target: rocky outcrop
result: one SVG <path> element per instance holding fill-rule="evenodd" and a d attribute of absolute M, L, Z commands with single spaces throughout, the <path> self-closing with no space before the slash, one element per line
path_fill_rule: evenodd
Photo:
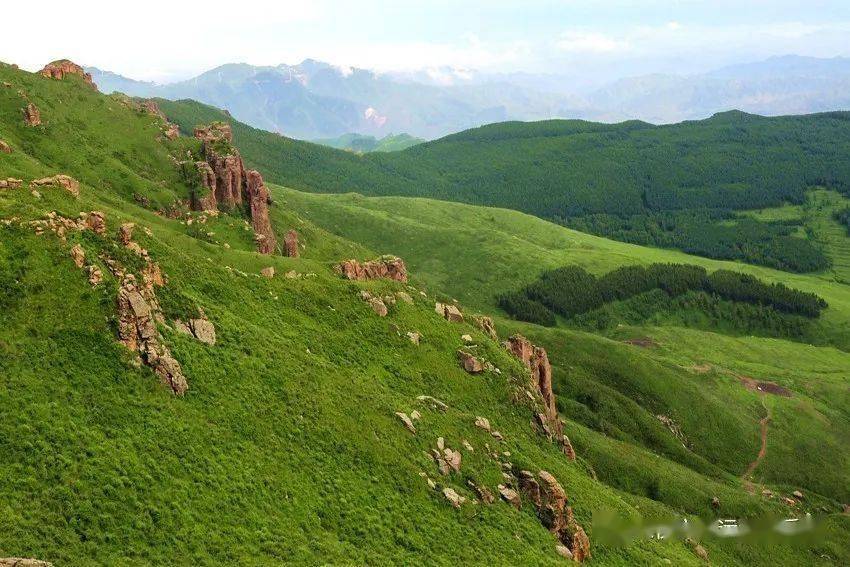
<path fill-rule="evenodd" d="M 469 353 L 462 350 L 458 350 L 457 355 L 462 367 L 467 373 L 474 374 L 481 374 L 484 370 L 484 364 L 476 357 Z"/>
<path fill-rule="evenodd" d="M 14 189 L 18 188 L 22 185 L 23 181 L 20 179 L 10 178 L 12 177 L 4 179 L 0 179 L 0 188 L 5 189 Z"/>
<path fill-rule="evenodd" d="M 520 335 L 513 335 L 505 343 L 506 348 L 529 370 L 533 384 L 542 399 L 544 411 L 536 416 L 537 421 L 543 432 L 551 439 L 561 445 L 563 451 L 571 460 L 575 460 L 575 453 L 570 441 L 563 431 L 564 426 L 558 414 L 555 394 L 552 389 L 552 371 L 546 350 L 533 344 L 527 339 Z"/>
<path fill-rule="evenodd" d="M 498 340 L 498 335 L 496 331 L 494 323 L 492 318 L 487 316 L 477 316 L 473 318 L 474 323 L 489 337 L 494 340 Z"/>
<path fill-rule="evenodd" d="M 298 239 L 298 233 L 294 230 L 289 230 L 286 235 L 284 241 L 284 247 L 286 256 L 296 258 L 300 256 L 299 244 Z"/>
<path fill-rule="evenodd" d="M 36 105 L 30 102 L 26 106 L 23 110 L 24 118 L 25 122 L 27 126 L 33 127 L 41 125 L 41 121 L 40 112 Z"/>
<path fill-rule="evenodd" d="M 118 329 L 119 341 L 130 350 L 139 353 L 143 362 L 156 373 L 164 384 L 168 385 L 175 394 L 183 395 L 188 388 L 188 384 L 179 363 L 172 355 L 168 347 L 164 344 L 156 326 L 157 305 L 151 288 L 137 286 L 133 274 L 126 274 L 119 289 L 118 296 L 118 312 L 119 318 Z"/>
<path fill-rule="evenodd" d="M 216 341 L 216 332 L 214 324 L 205 317 L 202 312 L 202 317 L 189 320 L 187 324 L 180 320 L 174 320 L 175 329 L 179 332 L 193 337 L 199 341 L 208 345 L 215 345 Z"/>
<path fill-rule="evenodd" d="M 58 80 L 64 79 L 66 75 L 79 75 L 91 87 L 97 91 L 97 87 L 93 82 L 91 74 L 85 72 L 84 68 L 66 59 L 61 59 L 48 64 L 39 72 L 42 76 Z"/>
<path fill-rule="evenodd" d="M 540 479 L 540 504 L 536 506 L 541 523 L 552 533 L 571 551 L 573 560 L 577 562 L 581 562 L 590 557 L 590 544 L 589 539 L 582 527 L 575 520 L 572 509 L 568 504 L 566 493 L 555 477 L 546 471 L 540 471 L 538 475 Z"/>
<path fill-rule="evenodd" d="M 246 173 L 247 180 L 245 186 L 246 196 L 249 202 L 251 218 L 258 252 L 265 254 L 270 254 L 274 252 L 277 243 L 268 214 L 268 207 L 270 200 L 269 192 L 263 181 L 262 176 L 255 170 L 251 170 Z"/>
<path fill-rule="evenodd" d="M 335 271 L 350 280 L 362 281 L 376 279 L 388 279 L 403 282 L 407 282 L 408 279 L 406 267 L 404 261 L 399 258 L 392 256 L 386 256 L 362 264 L 354 259 L 346 260 L 335 266 Z"/>
<path fill-rule="evenodd" d="M 464 318 L 462 313 L 455 305 L 436 302 L 435 305 L 435 312 L 450 322 L 463 322 Z"/>
<path fill-rule="evenodd" d="M 0 558 L 0 567 L 53 567 L 53 564 L 46 561 L 30 558 L 6 557 L 8 558 Z"/>
<path fill-rule="evenodd" d="M 75 197 L 79 197 L 80 191 L 80 185 L 78 181 L 68 175 L 60 174 L 52 176 L 33 180 L 29 183 L 32 187 L 53 186 L 62 188 Z"/>
<path fill-rule="evenodd" d="M 156 102 L 152 100 L 144 100 L 139 103 L 139 109 L 143 112 L 159 118 L 163 123 L 162 131 L 166 139 L 172 140 L 179 137 L 179 129 L 178 125 L 170 123 L 165 115 L 161 110 Z"/>
<path fill-rule="evenodd" d="M 194 130 L 194 137 L 206 142 L 214 142 L 223 140 L 229 143 L 232 142 L 232 130 L 230 124 L 223 122 L 214 122 L 206 126 L 197 126 Z"/>
<path fill-rule="evenodd" d="M 252 170 L 246 171 L 240 153 L 231 145 L 232 135 L 229 123 L 214 123 L 208 126 L 195 128 L 195 137 L 203 141 L 203 154 L 206 160 L 196 163 L 204 193 L 197 192 L 192 196 L 191 205 L 194 210 L 237 209 L 247 202 L 259 252 L 266 254 L 273 253 L 277 244 L 275 235 L 269 218 L 268 209 L 270 202 L 269 192 L 259 172 Z"/>
<path fill-rule="evenodd" d="M 12 149 L 10 145 L 6 142 L 4 140 L 0 140 L 0 153 L 12 154 Z"/>

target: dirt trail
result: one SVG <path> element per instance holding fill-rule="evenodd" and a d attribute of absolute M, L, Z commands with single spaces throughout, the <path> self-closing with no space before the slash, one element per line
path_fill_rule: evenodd
<path fill-rule="evenodd" d="M 766 455 L 767 447 L 766 445 L 767 441 L 768 426 L 772 416 L 770 408 L 764 402 L 763 397 L 761 401 L 766 413 L 765 417 L 759 420 L 760 428 L 761 447 L 755 460 L 749 464 L 747 469 L 741 478 L 744 483 L 745 487 L 748 492 L 754 492 L 754 486 L 751 477 L 755 470 L 763 460 Z"/>

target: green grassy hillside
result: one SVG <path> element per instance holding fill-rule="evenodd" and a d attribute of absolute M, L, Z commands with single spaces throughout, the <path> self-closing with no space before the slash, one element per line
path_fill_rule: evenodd
<path fill-rule="evenodd" d="M 506 332 L 520 331 L 536 338 L 570 366 L 556 375 L 573 404 L 565 413 L 570 416 L 585 415 L 584 423 L 627 440 L 643 428 L 627 422 L 637 413 L 625 401 L 606 395 L 600 410 L 587 400 L 602 383 L 642 406 L 650 419 L 657 414 L 677 415 L 688 438 L 704 437 L 705 450 L 691 448 L 712 463 L 723 463 L 727 472 L 743 471 L 757 449 L 758 421 L 764 414 L 759 395 L 742 387 L 739 375 L 776 382 L 794 390 L 792 399 L 769 398 L 788 416 L 773 420 L 776 444 L 785 448 L 769 452 L 761 469 L 764 481 L 779 483 L 811 482 L 840 500 L 848 498 L 850 463 L 839 448 L 850 431 L 845 369 L 850 368 L 850 326 L 850 288 L 833 281 L 832 275 L 805 276 L 729 262 L 709 260 L 672 251 L 638 247 L 572 231 L 520 213 L 419 199 L 316 195 L 278 189 L 279 200 L 309 220 L 341 236 L 371 246 L 390 242 L 389 250 L 406 258 L 428 289 L 444 290 L 448 295 L 484 311 L 498 312 L 497 295 L 534 281 L 542 271 L 574 263 L 600 275 L 622 265 L 664 262 L 701 265 L 710 270 L 729 269 L 755 275 L 767 282 L 778 282 L 825 297 L 829 306 L 813 324 L 807 339 L 821 345 L 727 333 L 725 328 L 702 324 L 690 330 L 679 325 L 617 324 L 600 331 L 615 341 L 649 336 L 657 344 L 647 349 L 614 343 L 572 330 L 544 328 L 501 319 Z M 636 371 L 647 357 L 659 365 L 641 374 Z M 623 362 L 610 368 L 612 349 L 623 352 Z M 678 385 L 666 394 L 648 392 L 645 388 Z M 575 377 L 600 363 L 589 382 Z M 579 356 L 589 357 L 584 369 L 572 362 Z M 707 373 L 695 373 L 691 368 L 707 366 Z M 653 441 L 642 437 L 644 446 Z"/>
<path fill-rule="evenodd" d="M 782 494 L 798 488 L 807 491 L 799 511 L 827 509 L 824 539 L 804 545 L 773 543 L 769 547 L 703 540 L 712 562 L 723 565 L 834 564 L 850 559 L 848 518 L 837 513 L 845 471 L 824 459 L 839 459 L 846 410 L 839 408 L 844 352 L 786 343 L 750 352 L 760 341 L 743 342 L 740 365 L 723 335 L 699 350 L 715 368 L 694 381 L 687 352 L 660 335 L 657 354 L 569 329 L 545 330 L 501 320 L 500 332 L 519 328 L 550 348 L 562 410 L 580 456 L 574 463 L 530 427 L 535 405 L 515 400 L 528 375 L 502 347 L 469 324 L 449 323 L 434 312 L 433 300 L 456 294 L 465 310 L 491 311 L 491 293 L 534 278 L 540 270 L 580 251 L 596 269 L 646 254 L 645 261 L 668 254 L 574 233 L 520 214 L 418 200 L 312 196 L 273 187 L 272 221 L 278 234 L 295 227 L 305 248 L 301 258 L 259 256 L 239 214 L 203 215 L 180 212 L 190 189 L 173 160 L 199 148 L 196 139 L 163 140 L 160 121 L 119 97 L 100 96 L 73 76 L 56 81 L 0 65 L 0 136 L 13 151 L 0 154 L 0 178 L 22 178 L 24 187 L 0 190 L 0 349 L 0 460 L 0 556 L 36 556 L 58 565 L 491 564 L 563 564 L 552 537 L 527 503 L 518 511 L 503 502 L 474 502 L 469 479 L 495 490 L 508 459 L 518 469 L 551 471 L 565 488 L 578 520 L 590 532 L 594 565 L 703 564 L 690 547 L 680 541 L 643 539 L 622 547 L 604 542 L 592 516 L 606 509 L 632 521 L 713 515 L 711 497 L 720 497 L 722 515 L 792 514 L 780 501 L 747 493 L 739 477 L 755 451 L 758 399 L 724 373 L 788 364 L 781 383 L 794 388 L 796 396 L 773 407 L 799 420 L 775 441 L 789 450 L 823 444 L 824 453 L 805 452 L 796 466 L 772 444 L 758 478 Z M 156 292 L 164 320 L 156 327 L 188 379 L 189 390 L 178 398 L 118 342 L 117 281 L 108 268 L 107 259 L 140 276 L 141 260 L 118 241 L 118 226 L 135 222 L 134 239 L 168 277 Z M 404 251 L 412 268 L 412 289 L 396 282 L 351 283 L 332 272 L 333 263 L 347 257 L 367 258 Z M 793 285 L 818 287 L 831 306 L 823 316 L 824 337 L 836 343 L 844 331 L 836 314 L 848 307 L 842 290 L 812 277 L 790 276 Z M 60 236 L 31 222 L 103 211 L 107 229 L 102 235 L 70 229 Z M 211 346 L 178 332 L 173 319 L 196 316 L 200 307 L 215 326 L 217 341 Z M 456 352 L 470 333 L 478 354 L 502 370 L 471 377 L 459 367 Z M 428 453 L 440 437 L 463 452 L 461 471 L 441 477 Z M 391 305 L 387 318 L 378 317 L 359 295 L 364 289 L 378 295 L 408 292 L 415 300 Z M 61 172 L 81 181 L 79 198 L 56 186 L 32 192 L 26 182 Z M 94 287 L 70 257 L 75 244 L 85 249 L 87 262 L 101 270 L 104 280 Z M 457 510 L 429 486 L 422 473 L 469 499 Z M 648 411 L 672 414 L 690 440 L 686 447 Z M 25 127 L 20 110 L 29 101 L 39 106 L 43 126 Z M 473 424 L 483 415 L 505 436 L 502 444 Z M 422 412 L 412 435 L 394 413 Z M 799 366 L 814 363 L 823 380 L 811 385 Z M 800 404 L 833 428 L 816 427 L 797 411 Z M 448 405 L 444 413 L 417 399 L 431 395 Z M 416 210 L 406 220 L 386 203 Z M 417 347 L 404 334 L 410 330 L 423 334 Z M 278 275 L 270 280 L 259 275 L 270 265 Z M 779 273 L 750 267 L 769 279 Z"/>
<path fill-rule="evenodd" d="M 354 191 L 367 195 L 417 196 L 511 208 L 589 232 L 623 241 L 678 249 L 707 257 L 738 260 L 796 272 L 823 271 L 831 263 L 819 244 L 795 232 L 795 221 L 769 222 L 735 216 L 734 211 L 803 202 L 808 187 L 821 184 L 846 193 L 850 176 L 844 157 L 850 143 L 847 113 L 765 118 L 731 111 L 706 120 L 663 126 L 634 122 L 610 125 L 576 121 L 492 124 L 387 155 L 346 156 L 318 149 L 311 145 L 265 134 L 236 123 L 216 109 L 189 101 L 161 102 L 167 114 L 188 133 L 195 124 L 218 118 L 231 120 L 246 146 L 246 158 L 268 166 L 270 180 L 292 188 L 325 193 Z"/>
<path fill-rule="evenodd" d="M 357 153 L 380 152 L 390 152 L 403 150 L 424 142 L 425 140 L 411 136 L 407 134 L 389 134 L 379 139 L 372 136 L 353 133 L 333 138 L 313 140 L 316 143 L 338 149 L 352 151 Z"/>

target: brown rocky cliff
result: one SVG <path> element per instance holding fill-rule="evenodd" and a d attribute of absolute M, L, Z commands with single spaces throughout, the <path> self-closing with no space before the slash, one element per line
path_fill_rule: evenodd
<path fill-rule="evenodd" d="M 265 254 L 272 254 L 276 247 L 276 238 L 272 228 L 268 213 L 269 193 L 259 172 L 255 170 L 247 171 L 246 194 L 250 207 L 251 218 L 257 244 L 258 251 Z"/>
<path fill-rule="evenodd" d="M 213 210 L 218 208 L 235 209 L 247 202 L 253 227 L 255 232 L 258 251 L 265 254 L 272 254 L 276 248 L 277 242 L 269 216 L 268 208 L 270 201 L 269 193 L 260 173 L 254 170 L 246 171 L 243 161 L 237 149 L 232 146 L 232 134 L 229 124 L 221 123 L 214 123 L 208 126 L 195 128 L 195 137 L 203 141 L 202 151 L 206 161 L 195 162 L 205 194 L 192 194 L 191 205 L 194 210 Z"/>
<path fill-rule="evenodd" d="M 544 412 L 536 417 L 545 434 L 561 445 L 564 452 L 571 460 L 575 460 L 575 453 L 570 441 L 563 431 L 563 424 L 558 414 L 556 399 L 552 386 L 552 369 L 545 349 L 534 345 L 527 339 L 521 335 L 513 335 L 505 343 L 506 348 L 523 363 L 530 373 L 532 381 L 543 401 Z"/>
<path fill-rule="evenodd" d="M 58 80 L 62 80 L 66 75 L 73 74 L 82 77 L 86 83 L 94 89 L 97 90 L 96 86 L 93 82 L 91 74 L 85 72 L 83 68 L 69 60 L 65 59 L 52 62 L 46 65 L 40 72 L 42 76 Z"/>

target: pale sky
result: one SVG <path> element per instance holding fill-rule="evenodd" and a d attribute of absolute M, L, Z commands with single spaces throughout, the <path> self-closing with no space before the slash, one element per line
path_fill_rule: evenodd
<path fill-rule="evenodd" d="M 224 63 L 241 62 L 262 65 L 299 62 L 305 58 L 378 70 L 407 70 L 443 66 L 490 71 L 522 71 L 559 74 L 601 74 L 616 77 L 655 72 L 697 73 L 731 63 L 756 61 L 774 55 L 850 56 L 850 0 L 534 0 L 406 1 L 360 0 L 349 2 L 322 0 L 279 1 L 239 0 L 193 2 L 153 0 L 135 3 L 31 0 L 27 2 L 7 2 L 0 10 L 4 20 L 0 60 L 34 70 L 53 59 L 66 57 L 84 65 L 90 65 L 138 79 L 165 81 L 187 78 Z"/>

